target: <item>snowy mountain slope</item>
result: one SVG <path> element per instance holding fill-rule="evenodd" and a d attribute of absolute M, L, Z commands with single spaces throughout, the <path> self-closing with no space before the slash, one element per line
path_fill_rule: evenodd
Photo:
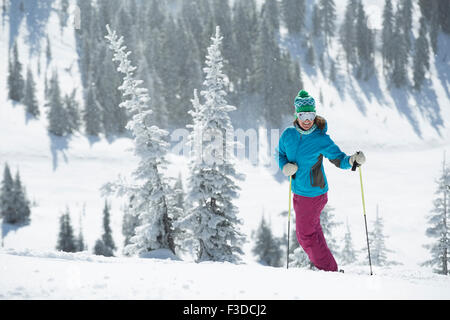
<path fill-rule="evenodd" d="M 206 262 L 197 264 L 188 262 L 163 259 L 107 258 L 81 253 L 77 254 L 12 250 L 1 250 L 2 274 L 8 273 L 7 277 L 0 277 L 0 299 L 169 299 L 173 300 L 184 299 L 230 300 L 241 299 L 258 300 L 277 299 L 359 299 L 450 299 L 450 283 L 448 277 L 429 273 L 425 270 L 384 269 L 372 277 L 361 267 L 348 268 L 345 274 L 337 273 L 318 272 L 293 268 L 289 269 L 266 267 L 254 264 L 248 265 L 236 265 L 228 263 Z"/>
<path fill-rule="evenodd" d="M 437 56 L 431 55 L 431 69 L 425 85 L 421 91 L 398 89 L 388 82 L 383 74 L 380 33 L 381 17 L 384 5 L 384 1 L 363 0 L 369 20 L 376 29 L 375 77 L 367 81 L 358 81 L 348 72 L 342 47 L 336 30 L 336 36 L 331 42 L 328 52 L 324 54 L 325 59 L 330 58 L 336 62 L 337 70 L 337 80 L 333 83 L 328 79 L 329 65 L 325 61 L 325 76 L 319 71 L 317 58 L 314 70 L 305 61 L 306 52 L 305 33 L 300 38 L 287 36 L 287 29 L 282 28 L 280 44 L 298 59 L 303 70 L 302 76 L 305 88 L 318 101 L 317 112 L 329 120 L 329 132 L 339 141 L 346 143 L 349 147 L 359 143 L 364 143 L 361 148 L 368 145 L 386 148 L 406 148 L 428 146 L 444 146 L 450 143 L 450 102 L 449 81 L 450 62 L 447 54 L 449 47 L 449 36 L 442 33 L 438 37 L 439 49 Z M 420 9 L 417 3 L 413 1 L 414 36 L 418 34 L 417 28 L 420 15 Z M 345 13 L 346 1 L 336 2 L 337 25 Z M 311 14 L 312 6 L 310 3 L 307 7 L 307 15 Z M 319 100 L 322 94 L 323 102 Z M 412 73 L 408 76 L 412 80 Z"/>
<path fill-rule="evenodd" d="M 256 266 L 251 251 L 251 232 L 256 229 L 263 214 L 270 219 L 274 233 L 281 237 L 287 230 L 287 219 L 279 214 L 288 209 L 288 180 L 283 178 L 280 184 L 264 166 L 254 166 L 247 160 L 240 161 L 237 170 L 246 173 L 246 180 L 239 183 L 242 192 L 236 203 L 244 223 L 241 230 L 248 236 L 245 248 L 244 266 L 212 263 L 207 264 L 127 258 L 104 258 L 89 255 L 102 232 L 102 211 L 105 199 L 101 197 L 99 190 L 103 183 L 113 180 L 120 174 L 128 177 L 138 161 L 129 150 L 133 143 L 124 137 L 110 141 L 102 137 L 95 139 L 78 134 L 65 138 L 57 138 L 48 134 L 43 102 L 43 72 L 36 79 L 42 115 L 40 120 L 32 120 L 24 113 L 24 106 L 7 100 L 6 81 L 0 81 L 0 171 L 8 162 L 14 174 L 19 168 L 28 196 L 37 203 L 32 209 L 31 225 L 18 228 L 3 224 L 1 230 L 4 250 L 0 252 L 0 265 L 11 273 L 0 272 L 0 298 L 160 298 L 356 298 L 404 298 L 445 299 L 449 297 L 447 280 L 418 265 L 430 256 L 422 246 L 430 241 L 425 235 L 426 217 L 432 206 L 435 188 L 434 179 L 438 177 L 444 149 L 450 155 L 450 116 L 448 86 L 449 67 L 444 48 L 437 57 L 429 79 L 431 90 L 424 94 L 425 100 L 420 100 L 420 96 L 389 89 L 380 76 L 379 82 L 360 84 L 341 71 L 341 86 L 339 91 L 320 75 L 303 75 L 304 87 L 317 98 L 322 90 L 325 102 L 318 106 L 318 112 L 328 120 L 330 137 L 348 154 L 363 149 L 368 160 L 362 170 L 369 229 L 375 217 L 377 204 L 384 221 L 388 247 L 395 251 L 388 257 L 404 264 L 393 268 L 373 268 L 377 278 L 366 277 L 368 266 L 344 266 L 346 275 L 292 269 L 288 270 Z M 328 204 L 335 209 L 334 213 L 339 222 L 349 221 L 355 247 L 363 251 L 359 260 L 364 261 L 366 245 L 358 172 L 339 170 L 326 160 L 324 164 L 330 188 Z M 64 29 L 61 36 L 56 15 L 51 13 L 47 27 L 52 43 L 53 65 L 58 68 L 63 93 L 68 93 L 74 88 L 81 88 L 76 60 L 75 44 L 70 27 Z M 90 253 L 68 254 L 52 252 L 56 245 L 59 217 L 68 205 L 77 235 L 81 215 L 83 233 Z M 123 242 L 121 231 L 123 199 L 110 199 L 113 236 L 120 256 Z M 440 105 L 440 133 L 432 126 L 433 114 L 422 112 L 420 108 L 402 109 L 403 102 L 409 100 L 414 105 L 421 101 Z M 181 171 L 185 183 L 188 174 L 186 158 L 171 154 L 167 174 L 176 178 Z M 27 56 L 26 29 L 23 24 L 18 29 L 21 62 L 25 65 L 29 61 L 36 75 L 36 56 Z M 0 27 L 0 48 L 3 58 L 8 56 L 8 27 L 7 23 Z M 213 275 L 220 271 L 225 274 L 219 290 L 210 287 L 208 275 Z M 345 229 L 343 224 L 336 231 L 336 238 L 342 240 Z M 7 75 L 7 62 L 0 64 L 0 74 Z M 260 287 L 262 277 L 267 280 L 266 290 Z M 173 287 L 165 285 L 162 280 L 169 278 Z M 141 278 L 156 287 L 141 284 Z M 45 67 L 45 58 L 41 56 L 41 69 Z M 309 290 L 296 290 L 306 284 Z M 124 275 L 123 269 L 130 270 L 129 276 Z M 72 286 L 73 290 L 63 291 Z"/>
<path fill-rule="evenodd" d="M 123 138 L 110 143 L 103 139 L 91 145 L 86 137 L 73 136 L 62 150 L 51 146 L 59 143 L 47 135 L 46 128 L 36 121 L 25 124 L 23 107 L 7 105 L 0 110 L 0 136 L 9 138 L 0 141 L 1 167 L 7 161 L 14 173 L 19 168 L 28 195 L 38 203 L 32 210 L 32 223 L 28 226 L 9 232 L 4 237 L 4 247 L 11 248 L 50 250 L 56 245 L 59 215 L 69 206 L 74 226 L 78 230 L 79 216 L 86 206 L 83 218 L 83 232 L 90 249 L 101 234 L 103 200 L 98 189 L 106 182 L 113 180 L 119 175 L 129 176 L 138 160 L 126 150 L 132 146 L 130 140 Z M 429 240 L 425 237 L 426 216 L 430 210 L 435 190 L 434 180 L 441 168 L 443 148 L 427 148 L 429 149 L 388 151 L 377 149 L 364 149 L 368 159 L 367 165 L 362 169 L 366 204 L 369 223 L 374 220 L 378 203 L 379 213 L 384 219 L 388 246 L 395 251 L 394 259 L 412 266 L 427 259 L 427 252 L 421 246 Z M 236 204 L 244 221 L 243 231 L 249 236 L 258 225 L 262 214 L 271 217 L 274 232 L 280 236 L 287 230 L 287 219 L 279 215 L 288 209 L 288 180 L 279 184 L 265 167 L 251 165 L 248 161 L 241 161 L 238 167 L 239 171 L 246 173 L 247 179 L 239 183 L 241 192 Z M 348 218 L 357 248 L 364 248 L 365 242 L 361 197 L 358 172 L 339 170 L 326 160 L 324 164 L 330 188 L 328 204 L 335 209 L 335 215 L 341 223 Z M 122 245 L 121 225 L 122 221 L 121 199 L 108 199 L 112 202 L 111 219 L 116 244 Z M 188 178 L 187 161 L 180 156 L 170 155 L 171 164 L 168 168 L 168 174 L 176 178 L 180 171 L 184 179 Z M 340 237 L 344 231 L 343 227 L 336 231 Z M 248 254 L 252 243 L 248 242 L 246 251 Z M 353 149 L 343 148 L 349 154 Z"/>

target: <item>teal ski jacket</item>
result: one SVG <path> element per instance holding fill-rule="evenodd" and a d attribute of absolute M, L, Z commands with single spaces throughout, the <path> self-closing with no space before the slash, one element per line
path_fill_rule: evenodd
<path fill-rule="evenodd" d="M 297 172 L 292 176 L 292 191 L 296 194 L 307 197 L 315 197 L 323 194 L 328 191 L 328 185 L 323 165 L 323 159 L 324 155 L 331 162 L 339 168 L 344 169 L 350 169 L 349 156 L 342 152 L 327 133 L 327 122 L 322 130 L 318 128 L 308 134 L 304 134 L 297 124 L 289 127 L 284 130 L 279 140 L 279 144 L 276 150 L 278 154 L 278 163 L 281 170 L 288 162 L 297 164 L 298 168 Z"/>

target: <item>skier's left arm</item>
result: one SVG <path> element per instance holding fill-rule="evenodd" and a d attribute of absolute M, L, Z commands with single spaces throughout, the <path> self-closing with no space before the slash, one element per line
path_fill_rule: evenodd
<path fill-rule="evenodd" d="M 339 168 L 344 169 L 349 169 L 352 167 L 349 162 L 350 157 L 340 150 L 340 149 L 333 141 L 329 136 L 327 133 L 325 136 L 325 145 L 323 151 L 322 149 L 322 154 L 331 162 L 336 166 Z"/>

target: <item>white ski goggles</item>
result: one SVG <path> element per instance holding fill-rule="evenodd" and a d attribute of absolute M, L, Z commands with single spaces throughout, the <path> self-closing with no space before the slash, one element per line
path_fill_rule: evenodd
<path fill-rule="evenodd" d="M 316 117 L 316 113 L 314 112 L 298 112 L 297 114 L 296 112 L 297 118 L 301 121 L 307 121 L 305 120 L 313 121 L 315 118 Z"/>

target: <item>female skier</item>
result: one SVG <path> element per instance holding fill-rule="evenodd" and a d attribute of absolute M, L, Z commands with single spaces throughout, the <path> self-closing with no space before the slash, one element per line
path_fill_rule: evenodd
<path fill-rule="evenodd" d="M 362 151 L 348 157 L 331 139 L 327 133 L 327 124 L 324 118 L 316 115 L 315 100 L 306 91 L 301 90 L 294 102 L 296 117 L 292 126 L 285 129 L 280 138 L 278 148 L 279 166 L 285 176 L 292 176 L 293 204 L 296 216 L 296 235 L 299 243 L 307 254 L 310 260 L 318 269 L 326 271 L 338 271 L 338 266 L 326 243 L 320 223 L 320 214 L 328 200 L 327 196 L 328 186 L 322 162 L 324 156 L 340 169 L 351 169 L 355 161 L 358 167 L 365 162 L 365 157 Z"/>

